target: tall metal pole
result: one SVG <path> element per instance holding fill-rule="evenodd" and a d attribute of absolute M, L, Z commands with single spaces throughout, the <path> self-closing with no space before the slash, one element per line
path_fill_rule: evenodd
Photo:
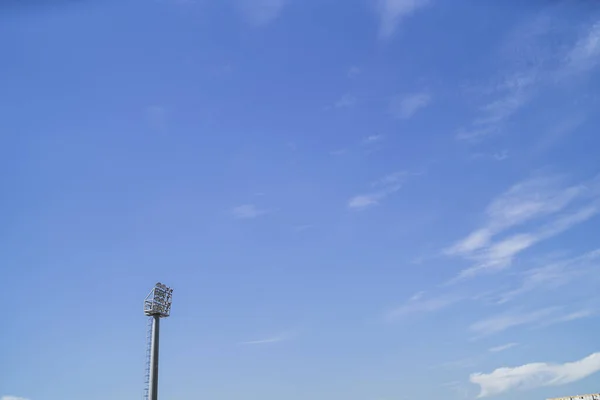
<path fill-rule="evenodd" d="M 160 320 L 160 316 L 155 314 L 156 315 L 152 315 L 153 320 L 152 325 L 152 341 L 150 361 L 150 375 L 149 400 L 158 400 L 158 377 L 159 355 L 159 340 Z"/>

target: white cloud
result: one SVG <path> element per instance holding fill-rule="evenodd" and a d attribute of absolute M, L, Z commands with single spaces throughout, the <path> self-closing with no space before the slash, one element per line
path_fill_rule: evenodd
<path fill-rule="evenodd" d="M 561 216 L 532 233 L 519 233 L 497 242 L 478 252 L 469 257 L 477 263 L 473 266 L 460 272 L 459 279 L 475 276 L 483 272 L 492 272 L 496 270 L 501 270 L 511 265 L 515 257 L 521 252 L 542 241 L 557 235 L 567 230 L 575 225 L 585 221 L 598 214 L 600 210 L 597 205 L 592 205 Z"/>
<path fill-rule="evenodd" d="M 485 224 L 444 251 L 447 255 L 460 256 L 475 264 L 462 271 L 457 279 L 472 277 L 481 273 L 500 270 L 510 266 L 516 256 L 523 251 L 540 242 L 564 232 L 570 228 L 595 216 L 600 210 L 596 200 L 564 212 L 553 219 L 535 227 L 530 226 L 528 232 L 514 233 L 496 240 L 494 239 L 508 230 L 524 224 L 533 222 L 560 212 L 577 201 L 596 197 L 588 184 L 565 187 L 559 178 L 539 176 L 514 186 L 496 199 L 487 207 Z"/>
<path fill-rule="evenodd" d="M 29 400 L 29 399 L 21 397 L 13 396 L 4 396 L 0 398 L 0 400 Z"/>
<path fill-rule="evenodd" d="M 334 107 L 337 108 L 349 108 L 355 106 L 357 102 L 357 100 L 355 96 L 349 94 L 345 94 L 339 99 L 334 103 Z"/>
<path fill-rule="evenodd" d="M 251 219 L 256 218 L 259 216 L 267 213 L 267 211 L 265 210 L 258 209 L 255 205 L 251 204 L 241 205 L 233 208 L 232 213 L 235 218 L 242 219 Z"/>
<path fill-rule="evenodd" d="M 505 351 L 515 347 L 518 346 L 518 343 L 516 343 L 512 342 L 514 343 L 509 343 L 502 345 L 496 346 L 489 349 L 489 351 L 494 353 L 499 352 Z"/>
<path fill-rule="evenodd" d="M 480 392 L 478 397 L 485 397 L 499 394 L 516 389 L 529 389 L 546 386 L 558 386 L 574 382 L 587 377 L 600 371 L 600 353 L 594 353 L 580 360 L 563 364 L 541 363 L 531 363 L 516 367 L 507 367 L 499 368 L 488 374 L 482 373 L 474 373 L 470 375 L 470 382 L 480 386 Z"/>
<path fill-rule="evenodd" d="M 387 38 L 393 35 L 396 30 L 399 23 L 404 19 L 431 2 L 428 0 L 379 0 L 379 6 L 378 8 L 380 20 L 380 27 L 379 34 L 381 38 Z"/>
<path fill-rule="evenodd" d="M 355 196 L 349 200 L 348 204 L 348 208 L 353 209 L 364 209 L 378 204 L 381 199 L 385 197 L 385 195 L 382 191 L 381 193 L 376 193 L 363 195 L 359 195 Z"/>
<path fill-rule="evenodd" d="M 425 92 L 419 92 L 407 95 L 399 95 L 392 98 L 389 107 L 390 114 L 394 117 L 400 119 L 407 119 L 413 116 L 417 112 L 431 103 L 431 96 Z"/>
<path fill-rule="evenodd" d="M 372 183 L 372 185 L 376 190 L 370 193 L 358 195 L 353 197 L 349 200 L 347 205 L 349 209 L 358 210 L 362 210 L 379 204 L 383 199 L 396 192 L 400 189 L 405 178 L 409 175 L 404 172 L 397 172 L 386 176 Z"/>
<path fill-rule="evenodd" d="M 237 5 L 238 9 L 246 20 L 251 24 L 255 26 L 262 26 L 267 24 L 278 18 L 281 13 L 288 2 L 288 0 L 237 0 Z"/>

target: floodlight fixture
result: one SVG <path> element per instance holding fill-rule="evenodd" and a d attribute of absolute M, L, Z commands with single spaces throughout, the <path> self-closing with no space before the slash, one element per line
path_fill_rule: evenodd
<path fill-rule="evenodd" d="M 144 303 L 144 313 L 148 316 L 157 316 L 160 318 L 164 318 L 169 316 L 171 311 L 173 289 L 159 282 L 155 286 L 146 297 Z"/>
<path fill-rule="evenodd" d="M 146 297 L 144 301 L 144 312 L 149 318 L 149 329 L 147 339 L 146 368 L 145 381 L 144 400 L 158 400 L 158 376 L 159 354 L 159 341 L 160 319 L 169 317 L 172 303 L 172 294 L 174 290 L 159 282 L 155 286 Z"/>

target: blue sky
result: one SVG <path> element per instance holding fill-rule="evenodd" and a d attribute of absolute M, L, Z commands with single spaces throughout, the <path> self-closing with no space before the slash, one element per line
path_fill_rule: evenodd
<path fill-rule="evenodd" d="M 524 399 L 553 397 L 600 391 L 599 296 L 600 165 L 599 161 L 600 9 L 594 1 L 288 0 L 136 0 L 3 2 L 0 6 L 1 89 L 0 180 L 0 255 L 3 319 L 0 329 L 0 399 L 5 400 L 121 399 L 142 398 L 146 323 L 141 302 L 158 280 L 175 288 L 172 315 L 163 325 L 160 393 L 162 398 L 403 400 L 417 397 Z"/>

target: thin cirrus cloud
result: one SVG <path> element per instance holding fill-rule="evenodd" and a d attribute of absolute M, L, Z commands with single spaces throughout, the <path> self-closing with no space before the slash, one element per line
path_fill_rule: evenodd
<path fill-rule="evenodd" d="M 237 0 L 236 7 L 246 21 L 250 24 L 258 27 L 266 25 L 278 18 L 290 0 Z"/>
<path fill-rule="evenodd" d="M 499 83 L 494 83 L 485 90 L 485 99 L 478 108 L 478 116 L 469 124 L 458 129 L 456 136 L 457 140 L 474 141 L 482 140 L 491 135 L 502 132 L 506 126 L 520 111 L 531 103 L 541 89 L 551 87 L 557 83 L 564 83 L 578 75 L 585 74 L 600 65 L 600 21 L 596 21 L 586 26 L 570 45 L 559 46 L 554 45 L 557 25 L 554 21 L 562 19 L 559 7 L 550 7 L 537 17 L 510 35 L 505 47 L 512 49 L 507 61 L 512 67 L 503 72 Z M 573 119 L 572 115 L 558 116 L 555 125 L 565 125 L 563 119 Z M 564 33 L 570 34 L 579 27 L 569 26 Z M 571 124 L 570 131 L 578 126 Z"/>
<path fill-rule="evenodd" d="M 564 185 L 560 177 L 552 176 L 537 176 L 528 180 L 518 183 L 490 203 L 486 210 L 486 223 L 444 251 L 446 255 L 460 257 L 472 263 L 470 267 L 463 270 L 452 282 L 476 276 L 483 273 L 497 272 L 510 266 L 517 255 L 536 244 L 559 234 L 595 216 L 600 210 L 598 199 L 598 184 L 595 180 L 571 186 Z M 526 223 L 529 229 L 515 233 L 513 229 Z M 513 232 L 507 235 L 508 230 Z"/>
<path fill-rule="evenodd" d="M 372 184 L 373 190 L 371 192 L 354 196 L 347 202 L 347 207 L 352 210 L 363 210 L 378 205 L 386 198 L 396 192 L 401 188 L 404 181 L 408 175 L 405 171 L 392 173 L 376 181 Z"/>
<path fill-rule="evenodd" d="M 7 395 L 9 396 L 4 396 L 0 398 L 0 400 L 30 400 L 28 399 L 23 397 L 13 396 Z"/>
<path fill-rule="evenodd" d="M 362 143 L 366 145 L 373 144 L 379 142 L 381 142 L 384 138 L 384 136 L 380 134 L 375 134 L 377 135 L 371 135 L 364 138 Z"/>
<path fill-rule="evenodd" d="M 505 367 L 499 368 L 490 373 L 474 373 L 470 375 L 470 382 L 480 387 L 479 398 L 497 395 L 517 389 L 524 390 L 548 386 L 556 386 L 563 385 L 578 381 L 594 374 L 600 371 L 600 353 L 594 353 L 586 357 L 576 361 L 559 364 L 540 362 L 527 364 L 516 367 Z"/>
<path fill-rule="evenodd" d="M 411 315 L 429 313 L 444 309 L 459 302 L 464 299 L 460 296 L 454 295 L 442 295 L 435 297 L 427 297 L 423 291 L 415 295 L 405 303 L 387 312 L 385 316 L 386 320 L 390 321 L 394 321 Z"/>
<path fill-rule="evenodd" d="M 393 321 L 414 315 L 435 313 L 459 304 L 476 301 L 483 299 L 497 305 L 507 304 L 521 296 L 534 292 L 544 295 L 552 295 L 551 291 L 561 289 L 561 293 L 581 293 L 581 282 L 591 282 L 598 277 L 600 266 L 597 261 L 600 257 L 600 248 L 575 257 L 554 260 L 546 266 L 530 268 L 517 275 L 517 281 L 509 287 L 496 290 L 464 291 L 464 287 L 444 285 L 436 290 L 435 294 L 431 295 L 425 292 L 419 292 L 401 305 L 385 313 L 387 321 Z M 566 312 L 559 307 L 528 312 L 514 312 L 501 314 L 474 323 L 469 329 L 478 336 L 491 335 L 511 328 L 526 325 L 534 325 L 541 327 L 568 322 L 597 315 L 588 309 L 571 312 Z"/>
<path fill-rule="evenodd" d="M 476 322 L 469 327 L 470 331 L 480 336 L 484 336 L 498 333 L 515 327 L 537 323 L 548 318 L 557 312 L 559 308 L 553 307 L 550 307 L 525 313 L 519 312 L 505 313 L 493 316 Z"/>
<path fill-rule="evenodd" d="M 519 345 L 517 344 L 519 343 L 511 342 L 513 343 L 509 343 L 502 345 L 497 346 L 489 348 L 489 352 L 496 353 L 505 351 L 513 348 Z"/>
<path fill-rule="evenodd" d="M 240 342 L 239 344 L 244 345 L 264 345 L 282 342 L 292 339 L 293 335 L 288 332 L 260 339 Z"/>
<path fill-rule="evenodd" d="M 526 71 L 528 72 L 518 72 L 507 78 L 493 90 L 493 98 L 479 108 L 479 116 L 471 123 L 469 127 L 459 129 L 455 137 L 460 140 L 477 140 L 499 132 L 504 123 L 526 105 L 532 95 L 533 86 L 537 83 L 537 77 L 535 72 Z"/>
<path fill-rule="evenodd" d="M 585 72 L 597 66 L 600 62 L 600 21 L 597 21 L 590 26 L 589 26 L 585 33 L 580 37 L 566 57 L 566 64 L 567 68 L 574 72 Z"/>
<path fill-rule="evenodd" d="M 385 39 L 391 37 L 396 31 L 399 24 L 405 19 L 417 11 L 427 6 L 430 2 L 429 0 L 379 0 L 378 6 L 378 10 L 380 21 L 379 34 L 380 38 Z"/>
<path fill-rule="evenodd" d="M 539 175 L 516 184 L 494 199 L 487 207 L 483 224 L 465 237 L 444 250 L 441 256 L 463 259 L 470 264 L 451 280 L 438 287 L 432 296 L 422 292 L 387 313 L 387 318 L 392 320 L 415 314 L 434 313 L 460 303 L 484 300 L 497 305 L 507 303 L 518 297 L 535 291 L 542 294 L 567 285 L 573 285 L 596 277 L 599 268 L 597 261 L 600 256 L 600 249 L 596 249 L 577 256 L 555 260 L 540 267 L 530 268 L 516 275 L 517 279 L 507 287 L 464 291 L 464 284 L 480 275 L 500 272 L 511 266 L 516 257 L 535 244 L 560 234 L 568 229 L 593 217 L 600 212 L 599 205 L 600 190 L 598 178 L 571 185 L 565 185 L 563 177 Z M 470 330 L 478 336 L 484 336 L 518 326 L 532 324 L 540 326 L 570 321 L 588 316 L 590 311 L 578 311 L 568 314 L 559 309 L 503 314 L 473 324 Z M 514 230 L 524 226 L 528 228 L 521 232 Z M 372 204 L 367 201 L 371 197 L 365 197 L 365 204 Z M 547 322 L 541 320 L 548 313 Z"/>
<path fill-rule="evenodd" d="M 426 92 L 418 92 L 410 94 L 394 96 L 391 100 L 389 106 L 389 112 L 394 118 L 401 119 L 408 119 L 415 115 L 420 110 L 431 104 L 432 98 L 430 94 Z"/>
<path fill-rule="evenodd" d="M 532 326 L 545 327 L 591 317 L 595 314 L 590 310 L 581 310 L 573 312 L 564 312 L 563 307 L 549 307 L 541 309 L 527 312 L 515 311 L 502 313 L 473 323 L 468 329 L 479 337 L 487 336 L 499 333 L 515 327 L 526 326 Z"/>
<path fill-rule="evenodd" d="M 542 267 L 532 268 L 520 274 L 520 281 L 516 286 L 497 295 L 497 304 L 502 304 L 513 300 L 519 296 L 529 293 L 537 291 L 549 292 L 551 290 L 558 289 L 575 282 L 580 282 L 585 279 L 591 279 L 597 276 L 600 268 L 597 261 L 600 257 L 600 248 L 578 256 L 554 261 Z"/>
<path fill-rule="evenodd" d="M 334 108 L 349 108 L 355 106 L 357 103 L 357 99 L 354 95 L 346 94 L 342 96 L 334 103 Z"/>
<path fill-rule="evenodd" d="M 238 219 L 253 219 L 258 217 L 267 213 L 267 210 L 260 209 L 253 204 L 246 204 L 237 206 L 232 209 L 231 212 L 234 217 Z"/>

